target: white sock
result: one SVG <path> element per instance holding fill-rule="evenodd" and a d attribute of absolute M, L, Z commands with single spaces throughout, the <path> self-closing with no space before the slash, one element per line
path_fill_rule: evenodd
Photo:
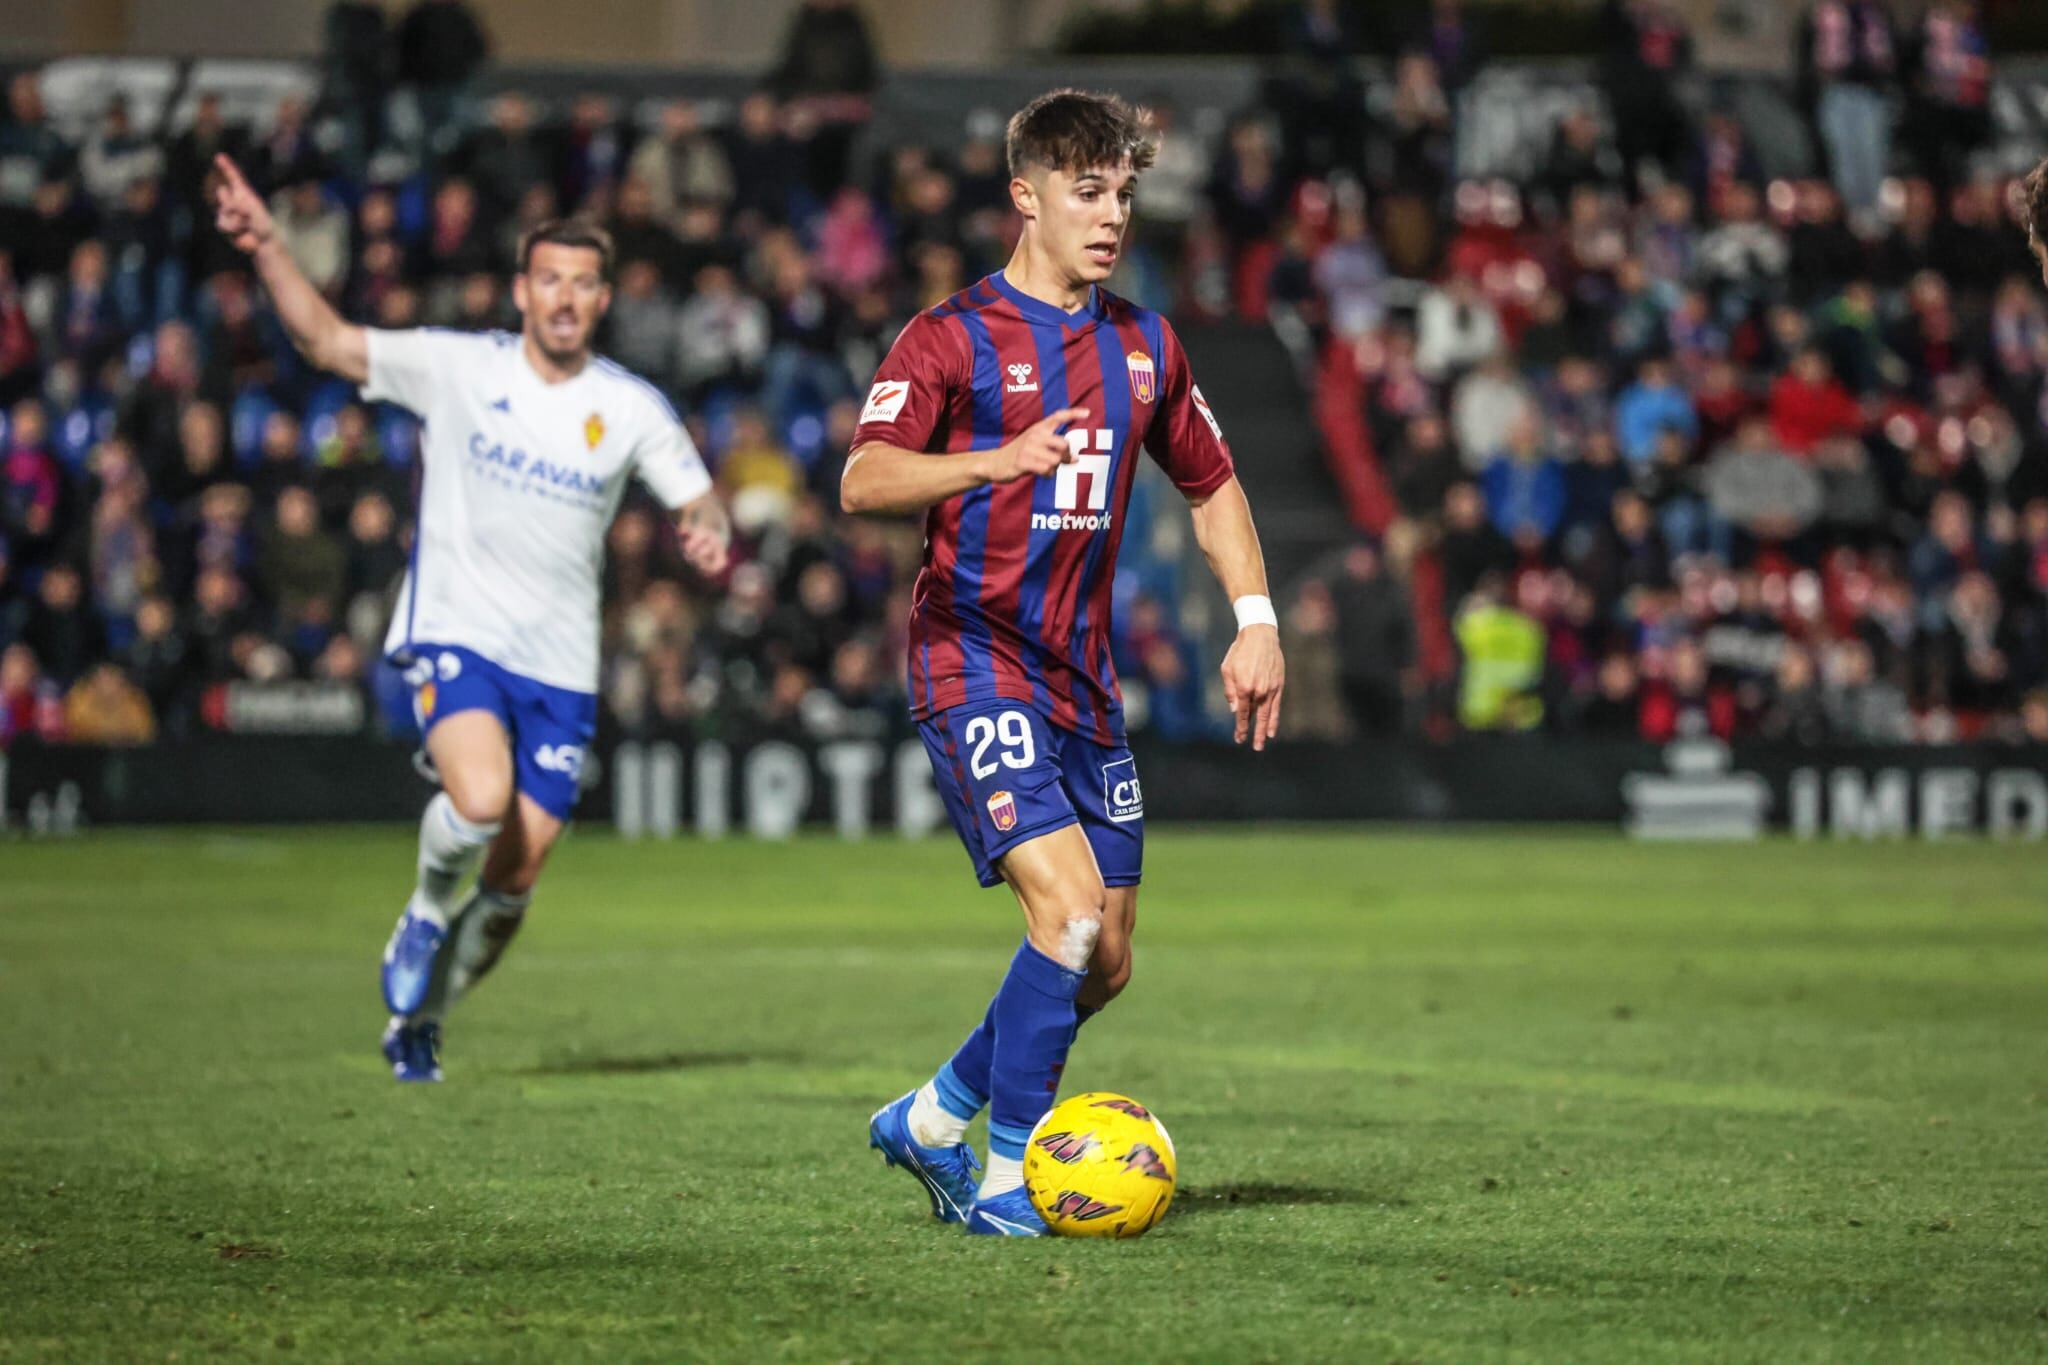
<path fill-rule="evenodd" d="M 446 927 L 456 893 L 474 869 L 483 850 L 500 829 L 499 823 L 479 824 L 468 821 L 457 812 L 451 798 L 443 791 L 431 800 L 423 816 L 420 829 L 417 890 L 412 903 L 415 912 Z"/>
<path fill-rule="evenodd" d="M 979 1198 L 986 1200 L 1023 1186 L 1022 1159 L 1005 1157 L 990 1151 L 985 1174 L 979 1190 Z"/>
<path fill-rule="evenodd" d="M 482 976 L 495 965 L 531 901 L 531 893 L 513 895 L 495 890 L 479 884 L 458 914 L 447 983 L 446 1004 L 452 1005 L 470 990 Z"/>
<path fill-rule="evenodd" d="M 925 1147 L 943 1147 L 955 1145 L 964 1140 L 970 1121 L 958 1117 L 942 1106 L 934 1082 L 928 1081 L 915 1093 L 906 1122 L 913 1140 Z"/>

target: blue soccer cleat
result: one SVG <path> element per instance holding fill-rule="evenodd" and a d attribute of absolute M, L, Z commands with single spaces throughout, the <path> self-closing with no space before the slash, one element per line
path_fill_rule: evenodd
<path fill-rule="evenodd" d="M 1049 1236 L 1049 1229 L 1031 1201 L 1028 1193 L 1022 1186 L 984 1200 L 977 1199 L 970 1208 L 965 1229 L 969 1234 L 1017 1237 Z"/>
<path fill-rule="evenodd" d="M 870 1118 L 870 1147 L 881 1151 L 887 1167 L 904 1167 L 923 1184 L 930 1199 L 933 1215 L 946 1223 L 965 1220 L 978 1188 L 974 1173 L 981 1167 L 971 1148 L 963 1142 L 949 1147 L 926 1147 L 916 1142 L 908 1129 L 908 1113 L 915 1095 L 914 1090 L 879 1110 Z"/>
<path fill-rule="evenodd" d="M 395 1017 L 387 1027 L 382 1042 L 382 1053 L 391 1064 L 394 1078 L 402 1082 L 438 1082 L 443 1079 L 437 1056 L 441 1034 L 438 1023 L 430 1020 L 414 1024 Z"/>
<path fill-rule="evenodd" d="M 426 1001 L 438 956 L 448 937 L 446 927 L 416 914 L 410 904 L 400 918 L 384 951 L 381 975 L 383 997 L 388 1010 L 392 1015 L 409 1016 L 419 1011 Z"/>

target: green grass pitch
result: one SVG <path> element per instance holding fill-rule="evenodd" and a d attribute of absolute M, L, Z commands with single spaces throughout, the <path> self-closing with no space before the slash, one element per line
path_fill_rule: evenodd
<path fill-rule="evenodd" d="M 2048 854 L 1992 844 L 1643 848 L 1606 835 L 1155 830 L 1133 991 L 1084 1032 L 1066 1087 L 1124 1089 L 1159 1109 L 1180 1145 L 1182 1190 L 1165 1223 L 1137 1243 L 979 1241 L 929 1221 L 916 1188 L 864 1147 L 869 1111 L 928 1074 L 982 1009 L 1018 934 L 1007 895 L 976 891 L 950 843 L 622 844 L 593 831 L 564 844 L 521 943 L 451 1023 L 441 1087 L 397 1087 L 377 1056 L 376 955 L 410 878 L 409 831 L 100 833 L 70 844 L 0 844 L 0 1360 L 1505 1360 L 2008 1361 L 2048 1356 Z"/>

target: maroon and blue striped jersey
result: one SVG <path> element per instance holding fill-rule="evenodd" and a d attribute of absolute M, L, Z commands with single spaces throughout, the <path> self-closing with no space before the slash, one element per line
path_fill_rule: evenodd
<path fill-rule="evenodd" d="M 1195 384 L 1181 343 L 1163 317 L 1098 288 L 1073 313 L 1023 294 L 998 272 L 911 320 L 876 373 L 852 447 L 873 441 L 941 457 L 1000 446 L 1062 407 L 1086 408 L 1090 415 L 1065 431 L 1077 458 L 1051 475 L 972 489 L 930 509 L 910 622 L 908 682 L 914 715 L 920 720 L 961 704 L 1002 699 L 1028 704 L 1054 724 L 1104 743 L 1123 741 L 1122 704 L 1109 650 L 1112 581 L 1140 447 L 1150 453 L 1186 496 L 1199 499 L 1213 493 L 1233 477 L 1233 460 L 1217 422 Z"/>

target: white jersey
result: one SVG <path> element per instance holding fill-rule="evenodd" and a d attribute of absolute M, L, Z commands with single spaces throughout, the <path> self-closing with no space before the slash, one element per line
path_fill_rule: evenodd
<path fill-rule="evenodd" d="M 712 483 L 699 453 L 660 391 L 613 362 L 595 357 L 571 380 L 549 384 L 531 369 L 519 337 L 503 333 L 469 334 L 430 329 L 399 331 L 366 329 L 369 370 L 362 397 L 405 406 L 423 419 L 421 505 L 412 556 L 385 645 L 387 655 L 419 642 L 465 647 L 523 678 L 583 693 L 598 690 L 601 576 L 607 531 L 631 475 L 636 475 L 672 510 L 708 493 Z"/>

